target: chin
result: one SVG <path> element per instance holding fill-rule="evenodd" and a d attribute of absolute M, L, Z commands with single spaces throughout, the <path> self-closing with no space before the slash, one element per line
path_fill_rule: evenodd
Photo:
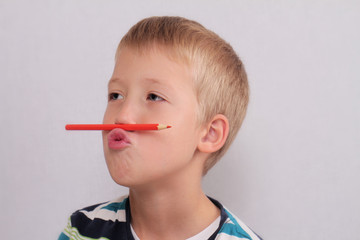
<path fill-rule="evenodd" d="M 128 187 L 130 187 L 132 185 L 130 181 L 126 179 L 126 176 L 119 176 L 118 172 L 117 174 L 111 174 L 111 171 L 110 174 L 111 176 L 113 181 L 117 184 L 121 186 Z"/>

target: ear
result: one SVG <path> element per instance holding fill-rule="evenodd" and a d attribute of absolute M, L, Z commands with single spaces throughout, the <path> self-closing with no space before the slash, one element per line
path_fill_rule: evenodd
<path fill-rule="evenodd" d="M 202 136 L 198 145 L 198 149 L 200 152 L 211 153 L 218 151 L 224 144 L 228 136 L 229 130 L 229 125 L 228 120 L 225 116 L 221 114 L 216 114 L 213 118 L 206 126 L 202 134 Z"/>

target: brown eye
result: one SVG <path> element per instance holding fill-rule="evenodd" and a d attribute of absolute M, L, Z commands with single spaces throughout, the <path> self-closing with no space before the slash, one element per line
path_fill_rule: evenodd
<path fill-rule="evenodd" d="M 161 97 L 153 93 L 150 93 L 147 98 L 147 100 L 152 101 L 162 101 L 165 100 Z"/>
<path fill-rule="evenodd" d="M 108 100 L 111 101 L 119 100 L 124 98 L 121 94 L 117 93 L 110 93 L 108 97 Z"/>

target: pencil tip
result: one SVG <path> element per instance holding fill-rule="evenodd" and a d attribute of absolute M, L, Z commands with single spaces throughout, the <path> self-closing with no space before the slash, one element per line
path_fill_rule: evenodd
<path fill-rule="evenodd" d="M 162 130 L 167 128 L 171 128 L 172 127 L 168 125 L 158 124 L 158 128 L 157 126 L 158 130 Z"/>

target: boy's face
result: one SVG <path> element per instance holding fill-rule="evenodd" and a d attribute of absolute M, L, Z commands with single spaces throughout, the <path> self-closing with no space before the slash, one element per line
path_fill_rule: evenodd
<path fill-rule="evenodd" d="M 200 138 L 200 130 L 197 120 L 197 101 L 190 71 L 186 65 L 171 60 L 157 48 L 145 50 L 141 53 L 131 48 L 122 48 L 118 55 L 113 75 L 109 83 L 109 99 L 103 122 L 107 124 L 120 123 L 126 124 L 159 123 L 173 126 L 172 128 L 159 131 L 125 131 L 121 130 L 103 131 L 103 145 L 107 166 L 114 181 L 121 185 L 132 187 L 154 182 L 164 182 L 190 166 Z"/>

